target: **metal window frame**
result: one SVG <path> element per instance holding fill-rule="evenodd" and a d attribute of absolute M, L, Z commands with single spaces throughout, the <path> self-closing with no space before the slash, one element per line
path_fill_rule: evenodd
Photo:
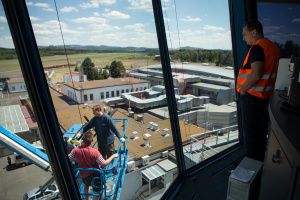
<path fill-rule="evenodd" d="M 72 171 L 70 162 L 68 159 L 66 150 L 62 139 L 59 125 L 48 86 L 42 64 L 29 16 L 25 1 L 3 0 L 2 2 L 17 54 L 26 85 L 27 85 L 28 92 L 41 134 L 43 141 L 45 141 L 45 146 L 56 181 L 59 187 L 60 192 L 62 199 L 71 199 L 76 200 L 81 198 L 76 184 L 74 175 Z"/>

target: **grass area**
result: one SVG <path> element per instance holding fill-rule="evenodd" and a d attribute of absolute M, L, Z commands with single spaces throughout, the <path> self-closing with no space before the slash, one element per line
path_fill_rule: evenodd
<path fill-rule="evenodd" d="M 76 61 L 83 61 L 86 57 L 90 57 L 96 66 L 102 66 L 110 65 L 113 60 L 122 61 L 126 69 L 129 69 L 137 67 L 146 66 L 148 61 L 148 65 L 156 63 L 157 65 L 158 61 L 153 61 L 153 57 L 146 54 L 148 53 L 90 53 L 86 54 L 82 54 L 68 55 L 68 60 L 65 55 L 60 55 L 44 57 L 41 58 L 43 66 L 48 66 L 69 63 L 76 63 Z M 0 73 L 3 72 L 18 70 L 21 71 L 19 63 L 17 59 L 13 60 L 0 60 Z M 67 69 L 61 68 L 62 71 L 69 71 L 68 67 Z M 55 71 L 60 71 L 60 69 L 56 68 L 55 67 Z"/>

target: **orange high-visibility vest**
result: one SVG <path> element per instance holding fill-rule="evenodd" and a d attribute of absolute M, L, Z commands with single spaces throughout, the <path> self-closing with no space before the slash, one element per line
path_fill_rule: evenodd
<path fill-rule="evenodd" d="M 260 39 L 262 40 L 258 40 L 255 44 L 251 46 L 249 51 L 245 59 L 243 66 L 239 71 L 239 74 L 237 80 L 237 84 L 236 88 L 239 93 L 240 93 L 241 85 L 245 82 L 247 78 L 250 74 L 252 70 L 253 69 L 244 69 L 244 68 L 248 61 L 250 52 L 252 48 L 254 45 L 258 45 L 262 47 L 264 51 L 265 57 L 264 65 L 263 74 L 260 80 L 251 88 L 247 90 L 247 94 L 248 93 L 254 96 L 262 98 L 267 99 L 270 97 L 274 90 L 275 83 L 277 74 L 279 58 L 279 49 L 273 42 L 268 39 Z"/>

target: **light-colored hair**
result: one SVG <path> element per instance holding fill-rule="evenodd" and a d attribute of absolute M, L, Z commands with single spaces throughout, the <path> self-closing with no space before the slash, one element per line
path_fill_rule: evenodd
<path fill-rule="evenodd" d="M 102 111 L 101 107 L 98 105 L 94 105 L 93 108 L 93 110 L 100 111 Z"/>

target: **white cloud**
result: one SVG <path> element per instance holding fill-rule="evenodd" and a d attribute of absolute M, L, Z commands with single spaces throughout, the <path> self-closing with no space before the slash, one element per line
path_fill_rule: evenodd
<path fill-rule="evenodd" d="M 7 21 L 5 17 L 1 16 L 0 17 L 0 23 L 6 23 Z"/>
<path fill-rule="evenodd" d="M 293 19 L 292 22 L 300 22 L 300 18 L 295 18 L 297 19 Z"/>
<path fill-rule="evenodd" d="M 130 29 L 139 29 L 145 26 L 145 25 L 141 23 L 137 23 L 132 25 L 127 25 L 123 28 Z"/>
<path fill-rule="evenodd" d="M 169 18 L 164 18 L 164 21 L 169 22 L 171 22 L 171 19 Z"/>
<path fill-rule="evenodd" d="M 208 25 L 205 25 L 203 29 L 205 30 L 218 31 L 223 31 L 224 29 L 225 28 Z"/>
<path fill-rule="evenodd" d="M 189 16 L 185 17 L 187 18 L 181 19 L 179 20 L 181 21 L 194 22 L 196 22 L 203 21 L 199 18 L 192 18 Z"/>
<path fill-rule="evenodd" d="M 101 24 L 97 23 L 95 24 L 91 24 L 88 26 L 94 30 L 97 30 L 97 32 L 112 31 L 117 31 L 122 30 L 117 26 L 113 26 L 105 23 Z"/>
<path fill-rule="evenodd" d="M 99 5 L 102 4 L 108 5 L 115 4 L 116 2 L 116 0 L 90 0 L 90 2 L 86 3 L 79 4 L 80 7 L 85 8 L 99 8 Z"/>
<path fill-rule="evenodd" d="M 106 19 L 98 17 L 84 17 L 80 18 L 77 18 L 69 21 L 76 23 L 90 23 L 88 24 L 95 23 L 106 23 L 107 21 Z"/>
<path fill-rule="evenodd" d="M 93 16 L 100 17 L 98 16 L 102 16 L 97 12 L 93 12 Z"/>
<path fill-rule="evenodd" d="M 64 13 L 69 12 L 78 12 L 78 8 L 77 10 L 76 8 L 71 6 L 69 7 L 66 6 L 61 9 L 59 10 L 62 12 L 66 12 Z"/>
<path fill-rule="evenodd" d="M 41 20 L 40 18 L 32 16 L 30 16 L 30 20 L 32 21 L 36 21 Z"/>
<path fill-rule="evenodd" d="M 140 10 L 148 12 L 153 12 L 152 4 L 151 0 L 128 0 L 128 1 L 130 4 L 131 5 L 127 8 L 131 9 Z"/>
<path fill-rule="evenodd" d="M 29 6 L 33 5 L 33 2 L 26 2 L 26 5 Z"/>
<path fill-rule="evenodd" d="M 129 15 L 121 13 L 122 12 L 116 11 L 111 11 L 110 13 L 106 13 L 102 15 L 110 19 L 129 19 L 130 17 Z"/>
<path fill-rule="evenodd" d="M 6 36 L 4 37 L 0 37 L 0 45 L 1 47 L 10 48 L 14 48 L 14 43 L 13 45 L 12 37 L 10 36 Z"/>
<path fill-rule="evenodd" d="M 50 5 L 46 3 L 37 3 L 33 5 L 40 8 L 42 8 L 42 10 L 46 11 L 50 11 L 50 12 L 54 11 L 51 7 L 50 9 Z"/>

